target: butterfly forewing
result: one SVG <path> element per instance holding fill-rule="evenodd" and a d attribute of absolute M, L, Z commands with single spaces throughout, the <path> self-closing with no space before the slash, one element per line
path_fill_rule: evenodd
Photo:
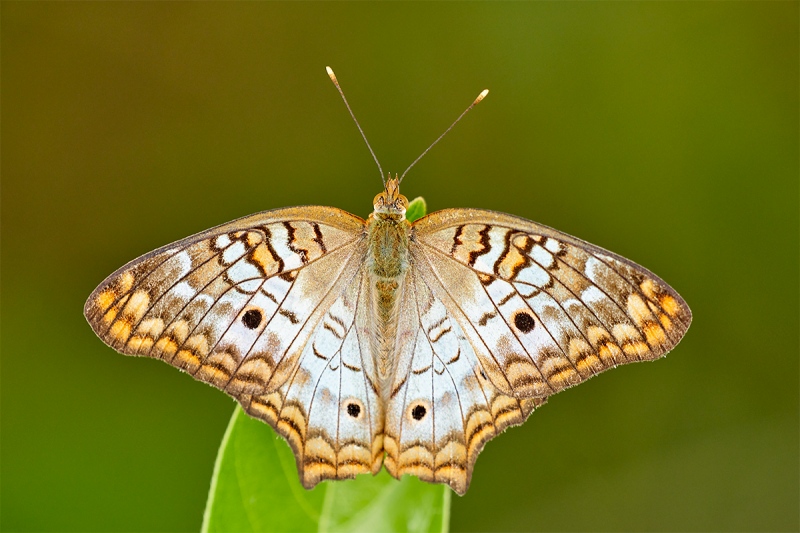
<path fill-rule="evenodd" d="M 107 344 L 124 353 L 159 358 L 231 394 L 260 393 L 277 389 L 293 371 L 306 340 L 331 303 L 337 298 L 343 282 L 357 270 L 364 253 L 363 220 L 335 208 L 309 207 L 269 211 L 232 222 L 164 247 L 131 262 L 107 278 L 88 299 L 84 312 L 93 329 Z"/>
<path fill-rule="evenodd" d="M 685 332 L 691 320 L 691 312 L 677 293 L 649 271 L 621 257 L 562 233 L 520 218 L 489 211 L 473 209 L 452 209 L 431 214 L 415 223 L 413 254 L 425 258 L 437 279 L 450 281 L 446 286 L 466 334 L 471 330 L 479 359 L 494 385 L 505 393 L 519 397 L 544 397 L 578 383 L 614 365 L 657 358 L 675 346 Z M 483 347 L 491 356 L 480 354 Z"/>

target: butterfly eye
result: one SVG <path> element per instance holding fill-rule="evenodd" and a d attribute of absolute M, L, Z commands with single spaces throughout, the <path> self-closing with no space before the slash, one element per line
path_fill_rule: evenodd
<path fill-rule="evenodd" d="M 244 313 L 241 320 L 245 327 L 249 329 L 256 329 L 260 324 L 262 320 L 262 314 L 259 310 L 255 309 L 250 309 Z"/>
<path fill-rule="evenodd" d="M 515 327 L 524 333 L 527 333 L 534 329 L 535 325 L 535 321 L 533 317 L 528 312 L 521 311 L 516 313 L 513 319 Z"/>

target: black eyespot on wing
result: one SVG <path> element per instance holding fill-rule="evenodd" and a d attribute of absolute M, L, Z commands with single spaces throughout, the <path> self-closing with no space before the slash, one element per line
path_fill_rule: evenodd
<path fill-rule="evenodd" d="M 347 406 L 347 412 L 351 417 L 356 418 L 359 416 L 361 410 L 360 406 L 354 403 L 349 403 Z"/>
<path fill-rule="evenodd" d="M 244 313 L 241 320 L 245 327 L 249 329 L 256 329 L 261 323 L 263 317 L 261 312 L 256 309 L 250 309 Z"/>
<path fill-rule="evenodd" d="M 528 313 L 524 312 L 518 312 L 514 317 L 514 324 L 522 333 L 527 333 L 534 329 L 535 325 L 535 321 L 533 317 Z"/>
<path fill-rule="evenodd" d="M 418 421 L 422 419 L 426 414 L 426 410 L 424 406 L 420 405 L 416 405 L 412 410 L 411 414 L 414 419 Z"/>

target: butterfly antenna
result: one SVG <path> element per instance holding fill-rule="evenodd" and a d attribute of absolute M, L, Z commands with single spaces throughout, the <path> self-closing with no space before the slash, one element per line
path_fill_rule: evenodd
<path fill-rule="evenodd" d="M 352 110 L 339 84 L 335 74 L 329 66 L 326 66 L 326 70 L 329 77 L 336 87 L 357 127 L 363 138 L 378 167 L 384 187 L 386 185 L 381 166 L 363 131 Z"/>
<path fill-rule="evenodd" d="M 438 143 L 470 110 L 484 99 L 490 90 L 484 89 L 478 96 L 445 131 L 418 157 L 413 161 L 400 177 L 399 183 L 401 183 L 403 179 L 410 169 Z"/>

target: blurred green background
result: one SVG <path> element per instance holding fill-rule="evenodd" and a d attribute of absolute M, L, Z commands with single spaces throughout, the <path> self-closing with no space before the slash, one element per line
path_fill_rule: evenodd
<path fill-rule="evenodd" d="M 453 501 L 452 530 L 798 530 L 798 322 L 798 2 L 676 3 L 55 3 L 1 2 L 2 62 L 2 530 L 171 531 L 198 530 L 217 447 L 233 408 L 233 400 L 159 362 L 120 356 L 97 340 L 82 316 L 83 300 L 108 273 L 146 251 L 228 220 L 265 209 L 302 204 L 333 205 L 365 217 L 380 186 L 378 172 L 323 68 L 332 65 L 385 170 L 400 172 L 487 86 L 491 95 L 409 174 L 402 190 L 409 198 L 424 194 L 430 208 L 483 207 L 528 217 L 608 248 L 649 267 L 675 287 L 694 309 L 694 323 L 680 346 L 663 361 L 620 368 L 553 398 L 525 424 L 490 442 L 477 464 L 470 493 Z"/>

